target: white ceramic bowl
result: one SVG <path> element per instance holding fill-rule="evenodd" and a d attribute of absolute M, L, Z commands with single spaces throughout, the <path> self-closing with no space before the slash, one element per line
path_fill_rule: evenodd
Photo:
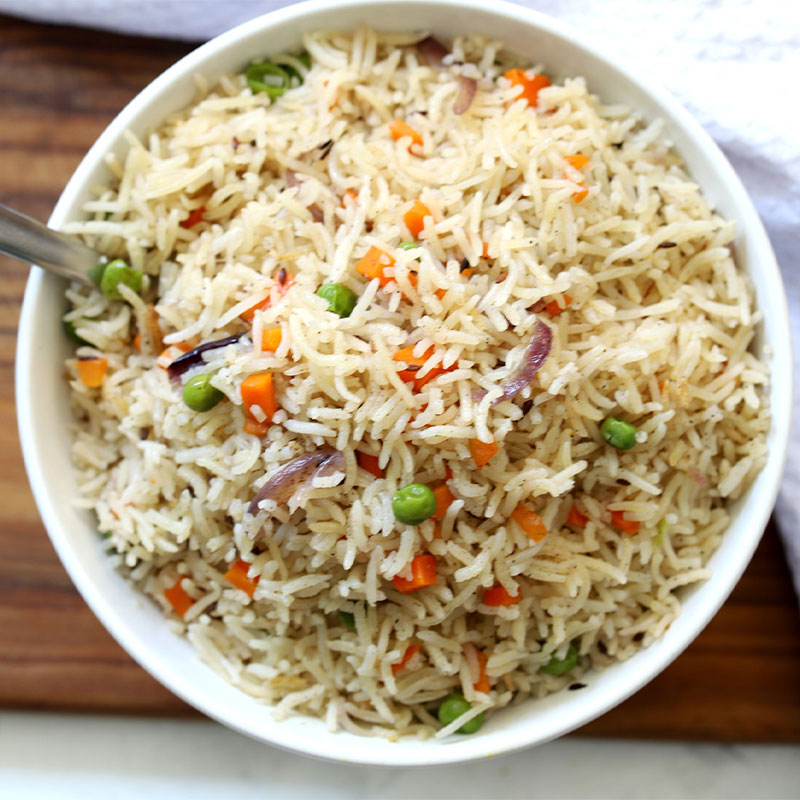
<path fill-rule="evenodd" d="M 211 41 L 175 64 L 137 96 L 106 129 L 76 170 L 49 221 L 56 228 L 81 217 L 81 206 L 90 196 L 90 187 L 110 179 L 102 160 L 107 151 L 122 152 L 125 129 L 141 134 L 193 100 L 192 74 L 200 72 L 211 78 L 240 69 L 250 60 L 295 46 L 304 32 L 320 29 L 347 29 L 366 23 L 383 30 L 429 29 L 443 37 L 478 31 L 505 41 L 509 49 L 543 63 L 552 76 L 584 75 L 591 90 L 608 102 L 623 102 L 640 110 L 648 119 L 660 118 L 695 179 L 724 216 L 738 221 L 737 258 L 753 279 L 760 308 L 766 312 L 756 348 L 772 365 L 770 459 L 748 493 L 732 508 L 732 524 L 710 562 L 713 578 L 686 593 L 683 613 L 661 639 L 626 662 L 589 676 L 587 689 L 577 693 L 564 692 L 493 714 L 478 735 L 452 737 L 447 741 L 389 741 L 329 733 L 321 721 L 299 717 L 277 724 L 268 709 L 224 681 L 198 660 L 188 642 L 169 633 L 160 612 L 111 569 L 98 543 L 93 515 L 76 511 L 70 503 L 77 490 L 69 457 L 70 417 L 62 364 L 68 350 L 60 326 L 64 284 L 35 268 L 28 283 L 20 322 L 17 361 L 17 406 L 25 463 L 41 515 L 60 558 L 91 609 L 128 653 L 175 694 L 216 720 L 263 741 L 295 751 L 344 762 L 399 766 L 454 762 L 505 753 L 557 737 L 589 721 L 625 699 L 663 670 L 700 632 L 731 591 L 751 557 L 773 507 L 788 442 L 792 371 L 789 327 L 784 293 L 772 250 L 756 212 L 734 171 L 707 134 L 673 98 L 554 20 L 512 4 L 476 0 L 314 0 L 255 19 Z"/>

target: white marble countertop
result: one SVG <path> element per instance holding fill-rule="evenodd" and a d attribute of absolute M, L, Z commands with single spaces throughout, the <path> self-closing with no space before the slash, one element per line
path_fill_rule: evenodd
<path fill-rule="evenodd" d="M 602 798 L 752 798 L 778 800 L 800 797 L 800 746 L 717 745 L 685 743 L 655 743 L 569 738 L 517 754 L 479 763 L 435 768 L 399 769 L 364 768 L 324 763 L 270 748 L 205 720 L 144 719 L 0 711 L 0 799 L 5 800 L 161 800 L 215 800 L 271 798 L 286 799 L 360 798 L 460 800 L 502 798 L 555 798 L 559 800 Z"/>

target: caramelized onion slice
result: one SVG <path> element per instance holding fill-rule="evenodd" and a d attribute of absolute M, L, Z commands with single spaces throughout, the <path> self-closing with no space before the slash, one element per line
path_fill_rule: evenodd
<path fill-rule="evenodd" d="M 436 67 L 441 66 L 443 58 L 450 52 L 433 36 L 429 36 L 419 42 L 416 46 L 423 62 L 430 67 Z"/>
<path fill-rule="evenodd" d="M 503 393 L 492 402 L 492 406 L 513 398 L 524 388 L 529 385 L 550 354 L 552 347 L 553 336 L 551 328 L 541 321 L 537 320 L 531 340 L 524 351 L 521 363 L 517 370 L 502 383 Z M 473 400 L 478 402 L 486 396 L 487 392 L 483 390 L 479 390 L 473 393 Z"/>
<path fill-rule="evenodd" d="M 303 454 L 291 460 L 262 486 L 248 507 L 248 512 L 252 515 L 258 514 L 259 503 L 266 499 L 273 500 L 279 505 L 289 504 L 290 511 L 303 506 L 313 488 L 313 480 L 317 477 L 326 477 L 338 472 L 345 472 L 345 458 L 342 452 L 331 448 L 321 448 L 321 449 Z"/>
<path fill-rule="evenodd" d="M 459 90 L 453 107 L 453 111 L 456 115 L 460 115 L 466 112 L 470 107 L 477 91 L 477 80 L 463 75 L 457 75 L 456 79 L 459 85 Z"/>

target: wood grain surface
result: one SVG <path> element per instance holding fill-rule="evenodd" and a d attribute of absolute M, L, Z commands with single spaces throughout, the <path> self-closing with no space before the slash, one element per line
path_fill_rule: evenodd
<path fill-rule="evenodd" d="M 132 662 L 95 619 L 70 582 L 47 539 L 30 494 L 18 445 L 13 397 L 13 374 L 16 325 L 28 267 L 0 257 L 0 558 L 0 707 L 182 715 L 193 712 Z M 581 735 L 771 742 L 800 742 L 800 617 L 776 530 L 771 524 L 754 559 L 734 593 L 706 630 L 672 666 L 634 697 L 577 733 Z M 79 159 L 115 114 L 157 74 L 191 48 L 186 44 L 26 23 L 0 16 L 0 201 L 45 221 Z"/>

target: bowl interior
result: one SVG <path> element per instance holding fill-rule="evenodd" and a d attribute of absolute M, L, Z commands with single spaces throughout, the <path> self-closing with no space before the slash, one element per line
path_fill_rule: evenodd
<path fill-rule="evenodd" d="M 68 350 L 60 329 L 64 284 L 34 268 L 28 285 L 20 324 L 17 369 L 18 416 L 25 461 L 39 509 L 61 560 L 94 612 L 128 652 L 168 688 L 210 716 L 245 733 L 278 746 L 339 761 L 389 765 L 436 764 L 494 755 L 551 739 L 581 725 L 626 698 L 663 669 L 698 634 L 731 590 L 752 554 L 773 505 L 786 450 L 791 392 L 791 354 L 785 298 L 770 245 L 749 199 L 726 160 L 704 132 L 675 101 L 656 87 L 646 86 L 627 70 L 554 21 L 507 2 L 484 5 L 477 0 L 440 0 L 433 2 L 314 0 L 247 23 L 195 51 L 158 78 L 121 113 L 92 148 L 66 188 L 49 222 L 56 228 L 79 217 L 92 187 L 110 179 L 102 158 L 107 151 L 124 152 L 123 133 L 129 129 L 140 135 L 159 124 L 168 113 L 188 105 L 194 97 L 193 74 L 200 72 L 210 78 L 241 69 L 250 60 L 297 45 L 302 34 L 319 28 L 346 29 L 365 23 L 382 30 L 429 29 L 443 37 L 478 31 L 505 41 L 507 48 L 543 65 L 555 76 L 584 75 L 591 90 L 608 102 L 622 102 L 638 109 L 646 119 L 663 118 L 667 134 L 684 158 L 693 177 L 722 214 L 740 223 L 735 255 L 754 281 L 759 307 L 767 311 L 755 349 L 774 369 L 770 395 L 774 423 L 769 435 L 770 461 L 745 497 L 733 506 L 731 527 L 710 562 L 713 578 L 685 593 L 683 613 L 660 640 L 625 663 L 590 675 L 587 689 L 526 702 L 492 716 L 479 734 L 440 742 L 390 741 L 329 733 L 321 721 L 299 717 L 277 724 L 268 709 L 234 688 L 198 660 L 188 642 L 169 633 L 160 612 L 109 567 L 99 545 L 94 517 L 73 507 L 76 488 L 69 457 L 71 422 L 62 365 Z"/>

